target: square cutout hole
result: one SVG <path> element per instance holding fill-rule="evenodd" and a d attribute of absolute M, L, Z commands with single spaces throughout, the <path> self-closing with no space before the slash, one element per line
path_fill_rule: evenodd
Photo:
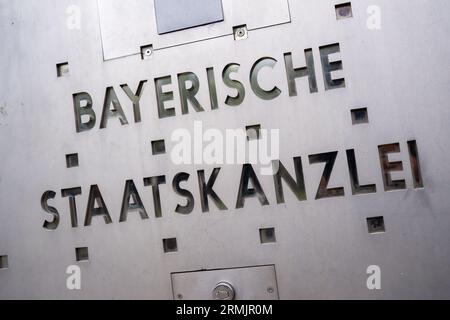
<path fill-rule="evenodd" d="M 361 108 L 357 109 L 353 109 L 351 110 L 352 124 L 355 125 L 369 123 L 368 111 L 367 108 Z"/>
<path fill-rule="evenodd" d="M 353 17 L 351 2 L 347 2 L 347 3 L 338 4 L 335 6 L 336 16 L 337 20 L 345 19 Z"/>
<path fill-rule="evenodd" d="M 371 235 L 372 234 L 384 233 L 385 231 L 384 217 L 380 216 L 381 217 L 373 217 L 367 218 L 367 221 L 368 231 Z"/>
<path fill-rule="evenodd" d="M 248 38 L 248 30 L 247 25 L 241 25 L 233 27 L 233 30 L 234 40 L 243 40 Z"/>
<path fill-rule="evenodd" d="M 61 77 L 65 76 L 69 74 L 69 66 L 68 62 L 63 62 L 65 63 L 60 63 L 56 65 L 57 71 L 57 77 Z"/>
<path fill-rule="evenodd" d="M 262 244 L 267 243 L 274 243 L 276 242 L 275 229 L 276 228 L 263 228 L 259 230 L 260 236 L 260 241 Z"/>
<path fill-rule="evenodd" d="M 166 152 L 165 145 L 165 141 L 163 140 L 156 140 L 151 142 L 152 150 L 152 154 L 155 155 L 165 154 Z"/>
<path fill-rule="evenodd" d="M 177 239 L 175 238 L 166 238 L 168 239 L 163 239 L 163 248 L 165 253 L 176 252 L 178 251 L 177 244 Z"/>
<path fill-rule="evenodd" d="M 7 255 L 3 255 L 1 256 L 0 257 L 0 269 L 7 269 L 8 267 L 8 257 Z"/>
<path fill-rule="evenodd" d="M 150 45 L 141 46 L 140 50 L 141 52 L 141 59 L 143 60 L 150 59 L 153 55 L 153 45 L 150 44 Z"/>
<path fill-rule="evenodd" d="M 76 261 L 88 261 L 89 259 L 88 247 L 80 247 L 75 249 L 76 253 Z"/>
<path fill-rule="evenodd" d="M 79 164 L 78 159 L 78 154 L 76 153 L 72 154 L 67 154 L 66 157 L 66 164 L 67 168 L 78 167 Z"/>
<path fill-rule="evenodd" d="M 256 140 L 260 139 L 260 137 L 261 125 L 259 124 L 255 125 L 246 126 L 247 140 L 251 141 L 252 140 Z"/>

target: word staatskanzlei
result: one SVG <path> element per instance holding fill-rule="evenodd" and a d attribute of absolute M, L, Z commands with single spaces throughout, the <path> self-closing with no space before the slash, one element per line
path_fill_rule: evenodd
<path fill-rule="evenodd" d="M 307 197 L 301 156 L 293 158 L 295 173 L 291 175 L 281 161 L 275 160 L 272 165 L 277 169 L 273 176 L 273 185 L 275 192 L 277 204 L 285 203 L 283 181 L 299 201 L 307 201 Z M 246 198 L 256 197 L 262 206 L 270 205 L 267 196 L 251 164 L 243 164 L 235 205 L 236 209 L 244 208 Z M 391 172 L 403 171 L 403 162 L 399 161 L 393 162 L 389 161 L 389 154 L 400 152 L 400 143 L 394 143 L 378 146 L 379 157 L 384 191 L 403 190 L 407 188 L 405 179 L 392 180 Z M 333 170 L 338 151 L 308 155 L 309 164 L 325 163 L 324 170 L 315 196 L 315 200 L 345 196 L 344 187 L 327 188 Z M 209 198 L 219 210 L 228 210 L 227 206 L 214 190 L 214 186 L 218 177 L 221 168 L 215 168 L 206 182 L 205 170 L 197 170 L 197 175 L 201 206 L 202 212 L 209 212 Z M 126 222 L 129 213 L 139 213 L 142 219 L 148 219 L 149 215 L 133 180 L 126 180 L 120 211 L 119 222 Z M 112 219 L 98 185 L 91 185 L 85 213 L 84 226 L 90 226 L 93 218 L 102 216 L 106 224 L 112 223 Z M 180 183 L 188 181 L 190 174 L 185 172 L 179 172 L 172 178 L 172 187 L 174 192 L 184 199 L 185 204 L 177 204 L 174 209 L 175 213 L 186 215 L 193 212 L 195 205 L 195 200 L 192 191 L 182 187 Z M 376 184 L 360 184 L 354 149 L 348 149 L 346 153 L 347 162 L 352 195 L 372 194 L 377 192 Z M 414 189 L 424 188 L 416 140 L 407 141 L 413 185 Z M 143 186 L 152 188 L 154 215 L 157 219 L 163 217 L 159 186 L 166 183 L 166 175 L 143 178 Z M 55 191 L 50 190 L 43 193 L 41 200 L 42 209 L 53 217 L 51 221 L 45 220 L 43 225 L 44 229 L 53 230 L 57 229 L 60 219 L 59 210 L 48 203 L 57 195 Z M 61 197 L 66 197 L 69 201 L 71 224 L 73 228 L 78 227 L 78 215 L 76 203 L 76 197 L 82 194 L 81 186 L 61 190 Z"/>

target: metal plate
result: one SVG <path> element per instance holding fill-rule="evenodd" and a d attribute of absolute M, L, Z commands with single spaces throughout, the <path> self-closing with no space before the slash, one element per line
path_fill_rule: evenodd
<path fill-rule="evenodd" d="M 234 300 L 274 300 L 278 299 L 278 293 L 275 269 L 275 266 L 263 266 L 225 269 L 202 271 L 179 273 L 175 273 L 171 274 L 174 299 L 179 300 L 210 300 L 213 296 L 213 291 L 217 284 L 224 282 L 232 285 L 235 291 L 235 296 Z"/>
<path fill-rule="evenodd" d="M 161 34 L 199 26 L 224 20 L 223 19 L 222 0 L 185 0 L 181 1 L 177 0 L 155 0 L 155 9 L 158 33 Z"/>
<path fill-rule="evenodd" d="M 223 9 L 224 21 L 206 26 L 159 35 L 156 19 L 154 0 L 131 0 L 127 1 L 117 0 L 98 0 L 98 5 L 104 60 L 108 60 L 140 53 L 140 47 L 145 45 L 152 44 L 155 50 L 229 35 L 232 36 L 233 26 L 245 24 L 252 30 L 290 22 L 289 4 L 287 0 L 223 0 Z M 161 30 L 167 31 L 168 25 Z"/>
<path fill-rule="evenodd" d="M 96 0 L 57 0 L 23 1 L 0 0 L 0 31 L 2 37 L 0 107 L 0 256 L 7 256 L 8 268 L 0 270 L 0 299 L 173 299 L 171 272 L 241 266 L 276 265 L 279 299 L 419 299 L 450 299 L 450 160 L 450 119 L 449 60 L 450 0 L 376 0 L 382 10 L 381 29 L 369 30 L 371 0 L 352 1 L 353 18 L 336 20 L 335 0 L 290 0 L 291 23 L 251 31 L 247 40 L 234 41 L 232 35 L 154 52 L 153 59 L 141 60 L 139 55 L 103 62 L 102 36 L 108 56 L 120 55 L 130 48 L 138 53 L 141 43 L 153 40 L 149 33 L 143 37 L 128 15 L 153 24 L 153 1 L 149 1 L 150 14 L 129 9 L 135 1 L 100 1 L 123 4 L 125 21 L 112 14 L 108 33 L 101 34 Z M 213 188 L 230 210 L 221 212 L 212 202 L 208 213 L 202 213 L 197 172 L 204 169 L 206 178 L 212 175 L 213 165 L 175 165 L 169 157 L 175 143 L 170 140 L 173 131 L 183 127 L 193 134 L 194 121 L 202 121 L 204 128 L 224 130 L 261 124 L 261 129 L 280 129 L 280 160 L 294 176 L 293 158 L 302 156 L 307 200 L 300 201 L 284 182 L 285 204 L 277 204 L 273 177 L 258 175 L 270 204 L 262 207 L 256 198 L 246 200 L 244 208 L 235 209 L 242 165 L 224 165 Z M 223 25 L 252 22 L 253 26 L 270 22 L 278 7 L 247 6 L 252 1 L 234 1 L 233 22 L 228 22 L 224 1 L 225 22 L 155 37 L 157 44 L 180 43 L 199 32 L 204 36 Z M 305 67 L 304 49 L 312 48 L 316 66 L 318 92 L 311 95 L 307 79 L 297 79 L 298 96 L 289 97 L 283 54 L 291 52 L 295 68 Z M 337 77 L 345 77 L 347 88 L 325 91 L 318 47 L 339 42 L 344 69 Z M 395 173 L 395 179 L 406 179 L 407 190 L 384 192 L 377 145 L 401 142 L 401 153 L 388 156 L 393 161 L 403 161 L 404 171 Z M 198 98 L 206 112 L 182 115 L 176 75 L 189 71 L 199 76 L 201 86 Z M 325 165 L 308 163 L 308 155 L 331 151 L 339 151 L 328 186 L 345 188 L 345 197 L 314 200 Z M 77 134 L 75 129 L 73 93 L 89 92 L 98 118 L 94 130 Z M 276 85 L 283 93 L 272 101 L 262 100 L 251 91 L 249 75 L 253 63 L 262 57 L 272 57 L 278 61 L 273 69 L 266 67 L 258 74 L 262 88 L 269 89 Z M 127 222 L 119 222 L 126 179 L 133 179 L 150 217 L 143 221 L 138 213 L 130 213 Z M 114 222 L 106 225 L 102 218 L 94 218 L 91 226 L 83 226 L 90 186 L 98 184 Z M 244 84 L 247 94 L 243 104 L 234 108 L 223 104 L 228 94 L 236 94 L 221 81 L 222 69 L 231 62 L 242 65 L 234 77 Z M 111 118 L 106 129 L 98 128 L 107 87 L 114 86 L 130 124 L 122 126 L 119 120 Z M 172 83 L 164 89 L 174 91 L 174 100 L 166 104 L 175 108 L 178 116 L 159 120 L 153 78 L 172 75 Z M 195 195 L 195 208 L 190 215 L 179 215 L 173 210 L 186 200 L 173 192 L 172 178 L 182 170 L 191 176 L 183 186 Z M 355 149 L 360 184 L 377 184 L 377 194 L 352 195 L 346 156 L 347 149 Z M 425 188 L 415 189 L 406 141 L 417 139 Z M 60 226 L 52 232 L 43 228 L 43 222 L 52 217 L 42 210 L 40 199 L 45 190 L 54 190 L 57 196 L 48 203 L 60 211 Z M 161 186 L 162 218 L 155 217 L 152 188 L 144 185 L 143 178 L 166 174 L 167 183 Z M 141 80 L 148 80 L 141 95 L 141 123 L 134 123 L 133 104 L 119 85 L 127 83 L 134 93 Z M 70 203 L 60 190 L 78 187 L 83 191 L 76 199 L 79 227 L 71 228 Z M 211 110 L 206 67 L 215 69 L 219 109 Z M 66 269 L 76 263 L 81 269 L 81 290 L 68 290 Z M 367 289 L 367 267 L 375 264 L 381 268 L 381 290 Z M 67 28 L 68 5 L 77 5 L 81 14 L 80 28 Z M 367 218 L 384 216 L 385 233 L 369 234 Z M 368 123 L 352 125 L 351 109 L 368 109 Z M 259 229 L 275 228 L 276 242 L 261 244 Z M 166 154 L 153 155 L 151 141 L 165 139 Z M 163 239 L 177 238 L 177 252 L 164 253 Z M 89 248 L 89 261 L 76 262 L 75 248 Z M 68 74 L 58 78 L 55 64 L 69 62 Z M 66 155 L 78 153 L 78 166 L 67 168 Z M 246 19 L 238 14 L 252 12 Z"/>

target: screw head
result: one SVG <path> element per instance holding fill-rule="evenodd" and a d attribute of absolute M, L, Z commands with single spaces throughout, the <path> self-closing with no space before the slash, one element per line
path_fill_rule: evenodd
<path fill-rule="evenodd" d="M 152 45 L 148 45 L 148 46 L 141 47 L 141 58 L 143 59 L 147 59 L 152 57 L 153 53 L 153 47 Z"/>
<path fill-rule="evenodd" d="M 238 26 L 240 27 L 236 27 L 232 30 L 234 30 L 234 36 L 235 40 L 239 40 L 246 39 L 248 37 L 247 28 L 246 26 Z"/>
<path fill-rule="evenodd" d="M 182 294 L 178 294 L 177 297 L 180 301 L 181 300 L 183 299 L 183 295 Z"/>

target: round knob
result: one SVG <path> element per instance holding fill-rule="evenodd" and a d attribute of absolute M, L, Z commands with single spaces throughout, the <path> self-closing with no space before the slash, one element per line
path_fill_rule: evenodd
<path fill-rule="evenodd" d="M 234 300 L 235 296 L 235 291 L 232 285 L 227 282 L 221 282 L 217 284 L 213 290 L 213 299 L 216 300 Z"/>

